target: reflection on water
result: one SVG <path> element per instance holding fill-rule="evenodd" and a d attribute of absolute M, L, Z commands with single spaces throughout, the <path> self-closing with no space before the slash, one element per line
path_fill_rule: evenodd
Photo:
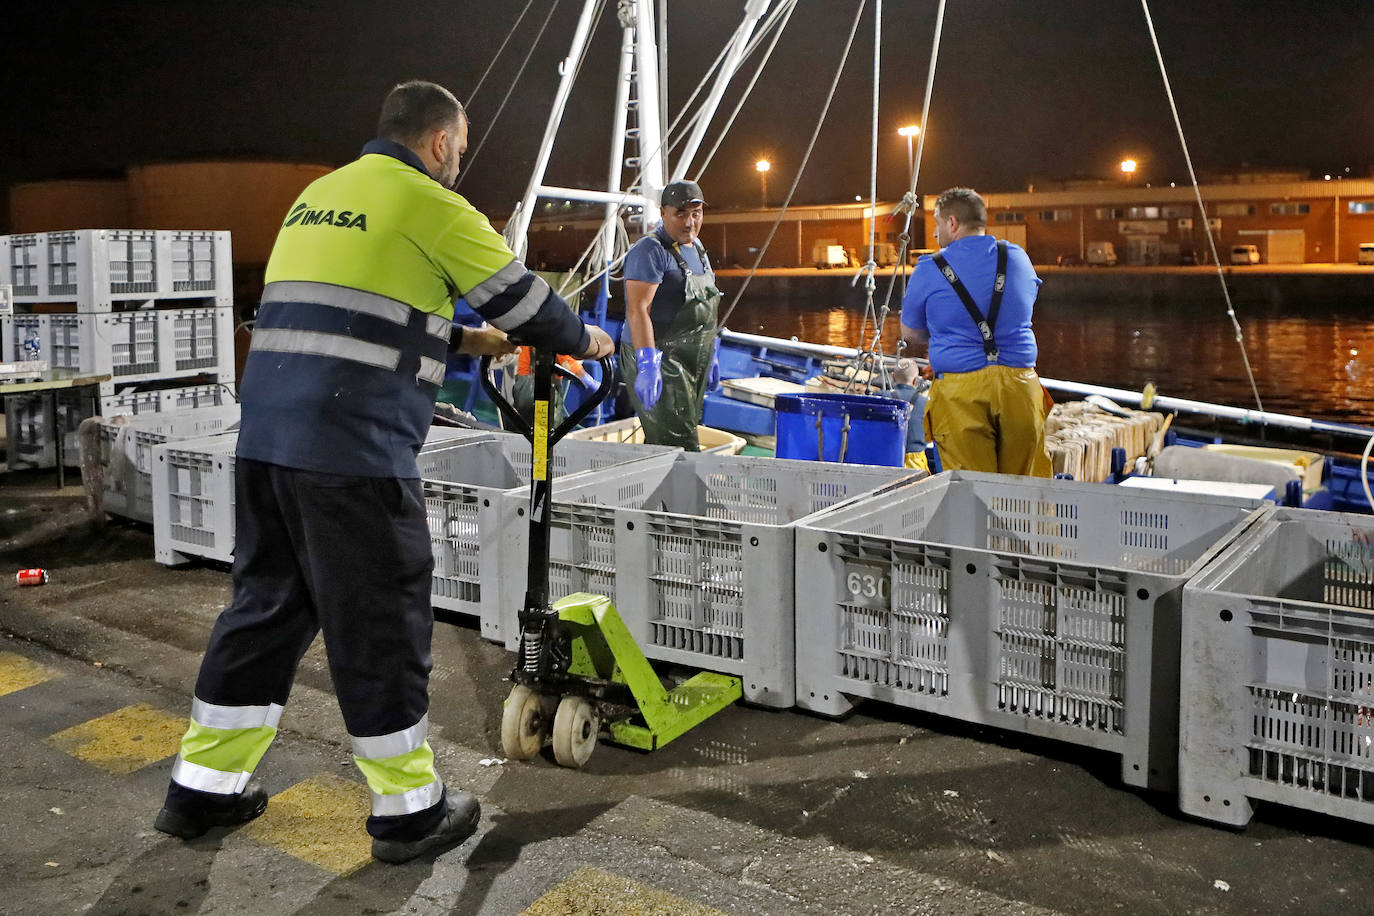
<path fill-rule="evenodd" d="M 1209 312 L 1191 306 L 1120 307 L 1058 304 L 1037 309 L 1035 323 L 1042 376 L 1137 390 L 1153 379 L 1161 394 L 1246 407 L 1255 403 L 1234 332 L 1222 305 Z M 1364 316 L 1322 307 L 1295 313 L 1248 314 L 1237 306 L 1257 387 L 1266 410 L 1330 420 L 1363 423 L 1374 422 L 1374 322 Z M 727 323 L 734 330 L 843 346 L 856 346 L 864 309 L 790 303 L 746 293 Z M 889 353 L 900 333 L 896 309 L 883 326 Z"/>

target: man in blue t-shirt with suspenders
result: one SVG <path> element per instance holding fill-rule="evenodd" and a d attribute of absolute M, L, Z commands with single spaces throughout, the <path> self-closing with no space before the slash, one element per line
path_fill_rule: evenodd
<path fill-rule="evenodd" d="M 1044 438 L 1046 408 L 1043 389 L 1035 371 L 1037 348 L 1030 322 L 1040 281 L 1022 247 L 986 235 L 987 207 L 981 196 L 969 188 L 951 188 L 938 196 L 934 210 L 935 234 L 941 251 L 918 261 L 903 302 L 902 333 L 909 354 L 918 355 L 928 340 L 930 371 L 934 378 L 926 411 L 929 436 L 936 443 L 943 469 L 960 469 L 1048 477 L 1053 473 Z"/>

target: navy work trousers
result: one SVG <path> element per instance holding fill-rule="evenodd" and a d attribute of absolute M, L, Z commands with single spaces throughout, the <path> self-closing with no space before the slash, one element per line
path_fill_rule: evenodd
<path fill-rule="evenodd" d="M 318 632 L 322 631 L 332 679 L 345 724 L 351 736 L 383 735 L 412 727 L 427 714 L 433 620 L 430 595 L 433 560 L 420 481 L 413 479 L 350 477 L 292 469 L 239 458 L 236 463 L 236 534 L 232 600 L 215 624 L 196 686 L 196 696 L 207 703 L 230 706 L 285 704 L 300 660 Z M 412 814 L 369 818 L 367 828 L 373 836 L 404 840 L 423 835 L 441 820 L 445 804 L 442 796 L 437 804 Z M 201 795 L 174 784 L 174 795 Z"/>

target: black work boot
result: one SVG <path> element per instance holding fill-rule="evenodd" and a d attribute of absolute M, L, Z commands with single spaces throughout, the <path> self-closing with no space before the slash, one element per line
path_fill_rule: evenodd
<path fill-rule="evenodd" d="M 480 818 L 480 805 L 474 797 L 467 793 L 448 791 L 446 810 L 442 819 L 429 833 L 415 840 L 403 841 L 374 838 L 372 844 L 372 857 L 391 864 L 399 864 L 429 853 L 438 853 L 461 843 L 475 832 Z"/>
<path fill-rule="evenodd" d="M 238 796 L 227 796 L 225 804 L 185 813 L 176 811 L 164 805 L 154 820 L 155 830 L 184 839 L 195 839 L 215 827 L 232 827 L 251 821 L 263 813 L 270 797 L 258 782 L 251 782 Z"/>

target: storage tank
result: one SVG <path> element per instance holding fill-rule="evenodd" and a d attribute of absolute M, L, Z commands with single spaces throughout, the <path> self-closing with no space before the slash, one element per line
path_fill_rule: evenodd
<path fill-rule="evenodd" d="M 9 231 L 13 233 L 41 232 L 74 229 L 129 228 L 131 219 L 128 187 L 123 178 L 115 179 L 84 179 L 29 182 L 12 185 L 9 190 Z"/>
<path fill-rule="evenodd" d="M 140 165 L 128 168 L 128 187 L 133 226 L 140 228 L 185 228 L 227 230 L 231 232 L 234 264 L 265 264 L 277 233 L 292 203 L 308 183 L 333 170 L 326 165 L 254 161 L 207 161 Z"/>

